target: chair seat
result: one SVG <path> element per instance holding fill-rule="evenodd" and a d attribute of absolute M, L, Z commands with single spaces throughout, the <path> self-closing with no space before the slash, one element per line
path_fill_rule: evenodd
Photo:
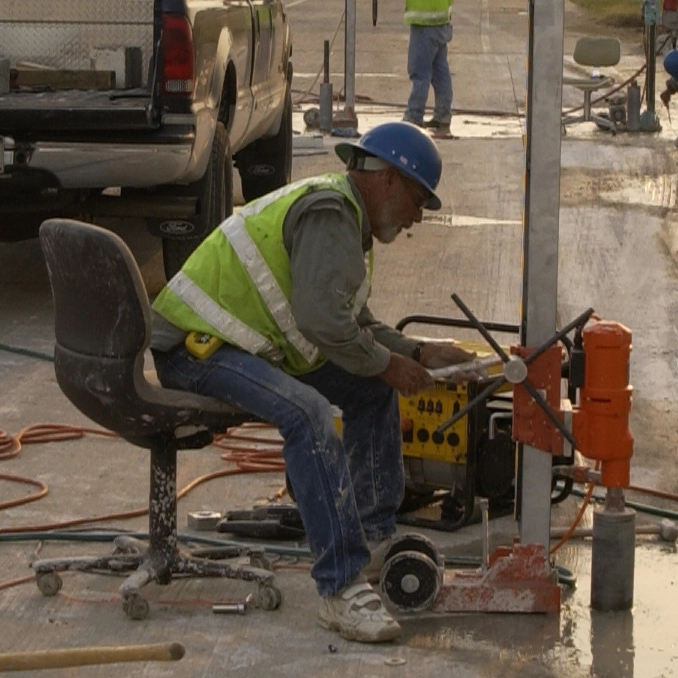
<path fill-rule="evenodd" d="M 615 82 L 614 78 L 607 76 L 603 76 L 598 78 L 577 78 L 563 77 L 563 85 L 573 86 L 583 91 L 587 90 L 594 91 L 606 87 L 612 86 Z"/>

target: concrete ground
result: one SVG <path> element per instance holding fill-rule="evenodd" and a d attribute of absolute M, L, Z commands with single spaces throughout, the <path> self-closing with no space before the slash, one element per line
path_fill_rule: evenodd
<path fill-rule="evenodd" d="M 401 617 L 404 635 L 398 643 L 374 647 L 347 642 L 315 625 L 317 599 L 301 544 L 287 543 L 285 554 L 274 558 L 276 578 L 285 598 L 279 611 L 250 610 L 246 615 L 213 614 L 212 603 L 242 600 L 252 588 L 242 582 L 177 580 L 167 587 L 148 586 L 151 616 L 137 623 L 126 618 L 119 605 L 117 577 L 69 573 L 58 596 L 42 597 L 33 582 L 7 585 L 30 575 L 29 563 L 36 557 L 109 552 L 108 542 L 53 541 L 32 530 L 62 523 L 143 509 L 148 495 L 148 453 L 115 439 L 89 435 L 79 439 L 24 445 L 17 455 L 0 445 L 2 502 L 14 501 L 35 490 L 7 480 L 9 474 L 48 485 L 49 493 L 38 501 L 7 508 L 0 513 L 0 652 L 28 652 L 67 647 L 116 646 L 174 641 L 184 644 L 187 655 L 177 663 L 139 662 L 40 671 L 43 676 L 224 676 L 425 676 L 653 678 L 678 674 L 676 548 L 649 536 L 637 536 L 634 607 L 626 613 L 599 613 L 590 609 L 591 542 L 573 539 L 555 553 L 556 563 L 574 573 L 576 586 L 562 586 L 563 601 L 558 615 L 422 614 Z M 524 0 L 455 0 L 455 35 L 450 50 L 457 113 L 451 129 L 460 139 L 439 141 L 444 167 L 440 190 L 444 207 L 391 245 L 377 248 L 373 311 L 391 324 L 411 313 L 459 316 L 449 296 L 455 291 L 482 319 L 514 323 L 519 321 L 524 150 L 521 125 L 525 99 L 526 6 Z M 674 459 L 678 405 L 676 230 L 674 218 L 676 179 L 674 138 L 678 132 L 661 109 L 661 133 L 608 135 L 589 123 L 569 127 L 562 141 L 558 313 L 563 324 L 591 305 L 601 316 L 622 322 L 634 331 L 631 380 L 634 386 L 632 484 L 667 493 L 678 493 Z M 54 344 L 51 295 L 38 242 L 0 243 L 0 428 L 10 437 L 35 424 L 92 425 L 59 392 L 48 357 Z M 293 168 L 296 178 L 339 168 L 333 152 L 334 136 L 311 141 L 301 115 L 316 102 L 324 39 L 332 41 L 331 70 L 335 91 L 342 89 L 341 0 L 292 0 L 286 6 L 294 31 L 295 131 L 300 134 Z M 358 8 L 356 104 L 360 132 L 381 121 L 400 118 L 409 89 L 406 73 L 407 32 L 402 26 L 402 6 L 381 1 L 377 26 L 373 26 L 368 2 Z M 179 503 L 179 527 L 185 533 L 188 512 L 248 507 L 277 495 L 284 482 L 281 472 L 221 477 L 193 487 Z M 623 41 L 621 64 L 612 70 L 621 84 L 644 63 L 640 35 L 593 24 L 569 2 L 566 6 L 565 69 L 576 73 L 569 55 L 579 34 L 619 34 Z M 163 284 L 158 244 L 132 223 L 116 227 L 131 245 L 151 292 Z M 477 523 L 454 532 L 423 530 L 445 555 L 457 559 L 481 556 L 481 528 Z M 235 468 L 213 449 L 180 453 L 178 487 L 187 488 L 203 475 Z M 518 527 L 511 516 L 490 520 L 490 546 L 510 543 Z M 582 500 L 574 495 L 551 510 L 553 527 L 569 525 Z M 95 523 L 97 532 L 146 529 L 146 516 Z M 673 515 L 675 501 L 630 491 L 626 498 Z M 579 93 L 565 91 L 563 108 L 579 106 Z M 637 523 L 654 524 L 659 517 L 639 510 Z M 427 333 L 445 336 L 441 328 L 427 328 Z M 591 525 L 590 507 L 581 524 Z"/>

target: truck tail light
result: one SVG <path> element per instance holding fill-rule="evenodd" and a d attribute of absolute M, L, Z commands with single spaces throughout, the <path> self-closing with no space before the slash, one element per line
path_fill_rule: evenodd
<path fill-rule="evenodd" d="M 162 95 L 174 97 L 191 97 L 194 84 L 194 63 L 193 44 L 191 28 L 186 16 L 174 14 L 164 14 L 162 20 L 161 46 L 162 62 Z"/>

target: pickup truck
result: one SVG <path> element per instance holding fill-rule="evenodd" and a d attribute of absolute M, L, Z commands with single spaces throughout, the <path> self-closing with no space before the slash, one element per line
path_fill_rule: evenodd
<path fill-rule="evenodd" d="M 292 155 L 292 48 L 290 30 L 281 0 L 13 0 L 2 0 L 0 19 L 0 241 L 34 237 L 41 222 L 49 216 L 70 216 L 93 222 L 108 217 L 142 219 L 153 234 L 161 237 L 166 277 L 172 276 L 205 235 L 233 211 L 233 167 L 238 168 L 244 199 L 250 200 L 290 182 Z"/>

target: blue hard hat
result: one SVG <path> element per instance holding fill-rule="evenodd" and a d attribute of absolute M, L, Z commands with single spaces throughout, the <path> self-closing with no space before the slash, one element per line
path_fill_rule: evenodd
<path fill-rule="evenodd" d="M 673 50 L 668 53 L 664 59 L 663 65 L 666 72 L 674 78 L 678 79 L 678 50 Z"/>
<path fill-rule="evenodd" d="M 415 125 L 407 122 L 387 122 L 379 125 L 368 131 L 356 142 L 342 142 L 335 146 L 336 154 L 350 167 L 350 161 L 358 154 L 375 156 L 389 163 L 424 187 L 430 193 L 425 207 L 432 210 L 440 210 L 441 202 L 435 191 L 441 176 L 442 162 L 437 146 L 429 136 Z"/>

